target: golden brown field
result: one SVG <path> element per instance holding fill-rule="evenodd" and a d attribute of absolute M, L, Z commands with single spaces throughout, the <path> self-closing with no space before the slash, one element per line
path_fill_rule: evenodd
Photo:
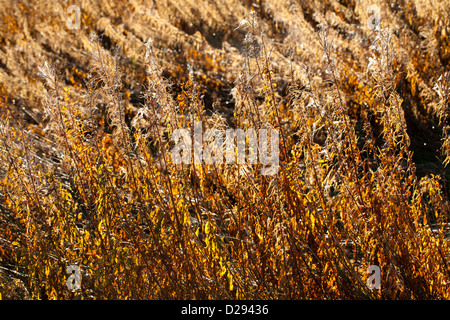
<path fill-rule="evenodd" d="M 0 299 L 450 299 L 450 230 L 449 219 L 450 91 L 450 6 L 447 0 L 242 0 L 132 0 L 124 1 L 102 0 L 0 0 Z M 176 129 L 193 130 L 198 121 L 207 129 L 276 129 L 279 134 L 279 166 L 276 174 L 262 175 L 262 163 L 216 164 L 201 163 L 175 164 L 171 155 Z M 380 286 L 373 288 L 368 267 L 379 266 Z"/>

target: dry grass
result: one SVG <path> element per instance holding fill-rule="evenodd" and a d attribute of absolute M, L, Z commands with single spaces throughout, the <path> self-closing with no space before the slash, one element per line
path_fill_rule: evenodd
<path fill-rule="evenodd" d="M 69 299 L 76 296 L 88 299 L 450 299 L 448 199 L 445 165 L 450 161 L 448 115 L 450 83 L 447 67 L 450 55 L 448 8 L 446 1 L 376 1 L 382 17 L 380 30 L 368 28 L 369 4 L 364 1 L 205 1 L 130 1 L 89 0 L 72 3 L 81 7 L 81 30 L 68 30 L 66 2 L 0 0 L 0 70 L 1 118 L 0 129 L 0 293 L 2 298 Z M 202 121 L 205 128 L 275 128 L 280 130 L 280 170 L 275 176 L 260 175 L 261 165 L 172 164 L 170 135 L 178 128 L 193 128 L 194 121 Z M 76 263 L 82 270 L 81 290 L 72 293 L 66 286 L 66 267 Z M 367 266 L 376 265 L 381 268 L 381 290 L 371 290 L 366 286 Z M 441 160 L 422 161 L 439 153 Z"/>

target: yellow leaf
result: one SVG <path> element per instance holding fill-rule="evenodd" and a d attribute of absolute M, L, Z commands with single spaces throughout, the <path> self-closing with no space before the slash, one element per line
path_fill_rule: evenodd
<path fill-rule="evenodd" d="M 224 274 L 225 276 L 225 274 L 227 271 L 226 267 L 223 265 L 221 265 L 221 269 L 220 276 L 221 278 Z"/>
<path fill-rule="evenodd" d="M 212 225 L 210 221 L 209 220 L 206 224 L 205 228 L 205 232 L 206 234 L 210 234 L 211 233 Z"/>
<path fill-rule="evenodd" d="M 104 233 L 102 231 L 102 226 L 104 223 L 104 219 L 103 219 L 99 222 L 98 226 L 98 230 L 100 233 Z"/>
<path fill-rule="evenodd" d="M 310 214 L 312 226 L 312 229 L 314 229 L 315 225 L 315 218 L 313 214 Z"/>
<path fill-rule="evenodd" d="M 229 282 L 229 290 L 232 291 L 234 287 L 233 282 L 233 278 L 231 274 L 232 273 L 228 273 L 227 275 Z"/>

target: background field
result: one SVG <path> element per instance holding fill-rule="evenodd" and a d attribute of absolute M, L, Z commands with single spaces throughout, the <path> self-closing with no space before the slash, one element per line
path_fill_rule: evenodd
<path fill-rule="evenodd" d="M 449 299 L 450 290 L 447 162 L 450 158 L 448 117 L 450 73 L 446 73 L 450 57 L 450 7 L 447 1 L 404 0 L 400 1 L 320 0 L 215 1 L 197 0 L 126 1 L 94 0 L 66 1 L 0 1 L 0 294 L 3 299 L 384 299 Z M 176 128 L 192 128 L 194 121 L 202 121 L 205 128 L 277 128 L 280 132 L 280 169 L 275 176 L 260 175 L 261 165 L 175 165 L 170 161 L 171 135 Z M 66 267 L 77 264 L 81 271 L 80 290 L 68 290 Z M 370 289 L 366 282 L 369 265 L 381 267 L 381 289 Z M 80 29 L 68 28 L 73 14 L 68 9 L 72 4 L 81 8 Z"/>

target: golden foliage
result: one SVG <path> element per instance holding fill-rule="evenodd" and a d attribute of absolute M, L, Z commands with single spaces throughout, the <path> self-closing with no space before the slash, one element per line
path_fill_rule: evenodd
<path fill-rule="evenodd" d="M 1 298 L 64 299 L 79 297 L 86 299 L 450 299 L 448 197 L 445 170 L 418 175 L 417 141 L 426 136 L 426 125 L 441 123 L 443 165 L 450 161 L 450 143 L 448 121 L 450 82 L 446 66 L 450 55 L 448 9 L 444 1 L 377 2 L 383 20 L 377 31 L 367 27 L 368 5 L 363 1 L 187 1 L 89 0 L 82 3 L 81 30 L 69 30 L 64 22 L 68 15 L 63 0 L 50 7 L 43 1 L 0 2 L 0 45 L 0 87 L 2 116 L 0 120 L 0 294 Z M 280 130 L 280 169 L 275 176 L 260 176 L 261 164 L 218 165 L 194 164 L 175 165 L 170 158 L 171 134 L 178 128 L 192 128 L 197 120 L 207 128 L 275 128 Z M 73 293 L 67 287 L 66 266 L 78 265 L 82 272 L 81 290 Z M 376 265 L 381 268 L 381 290 L 371 290 L 366 286 L 367 266 Z"/>

